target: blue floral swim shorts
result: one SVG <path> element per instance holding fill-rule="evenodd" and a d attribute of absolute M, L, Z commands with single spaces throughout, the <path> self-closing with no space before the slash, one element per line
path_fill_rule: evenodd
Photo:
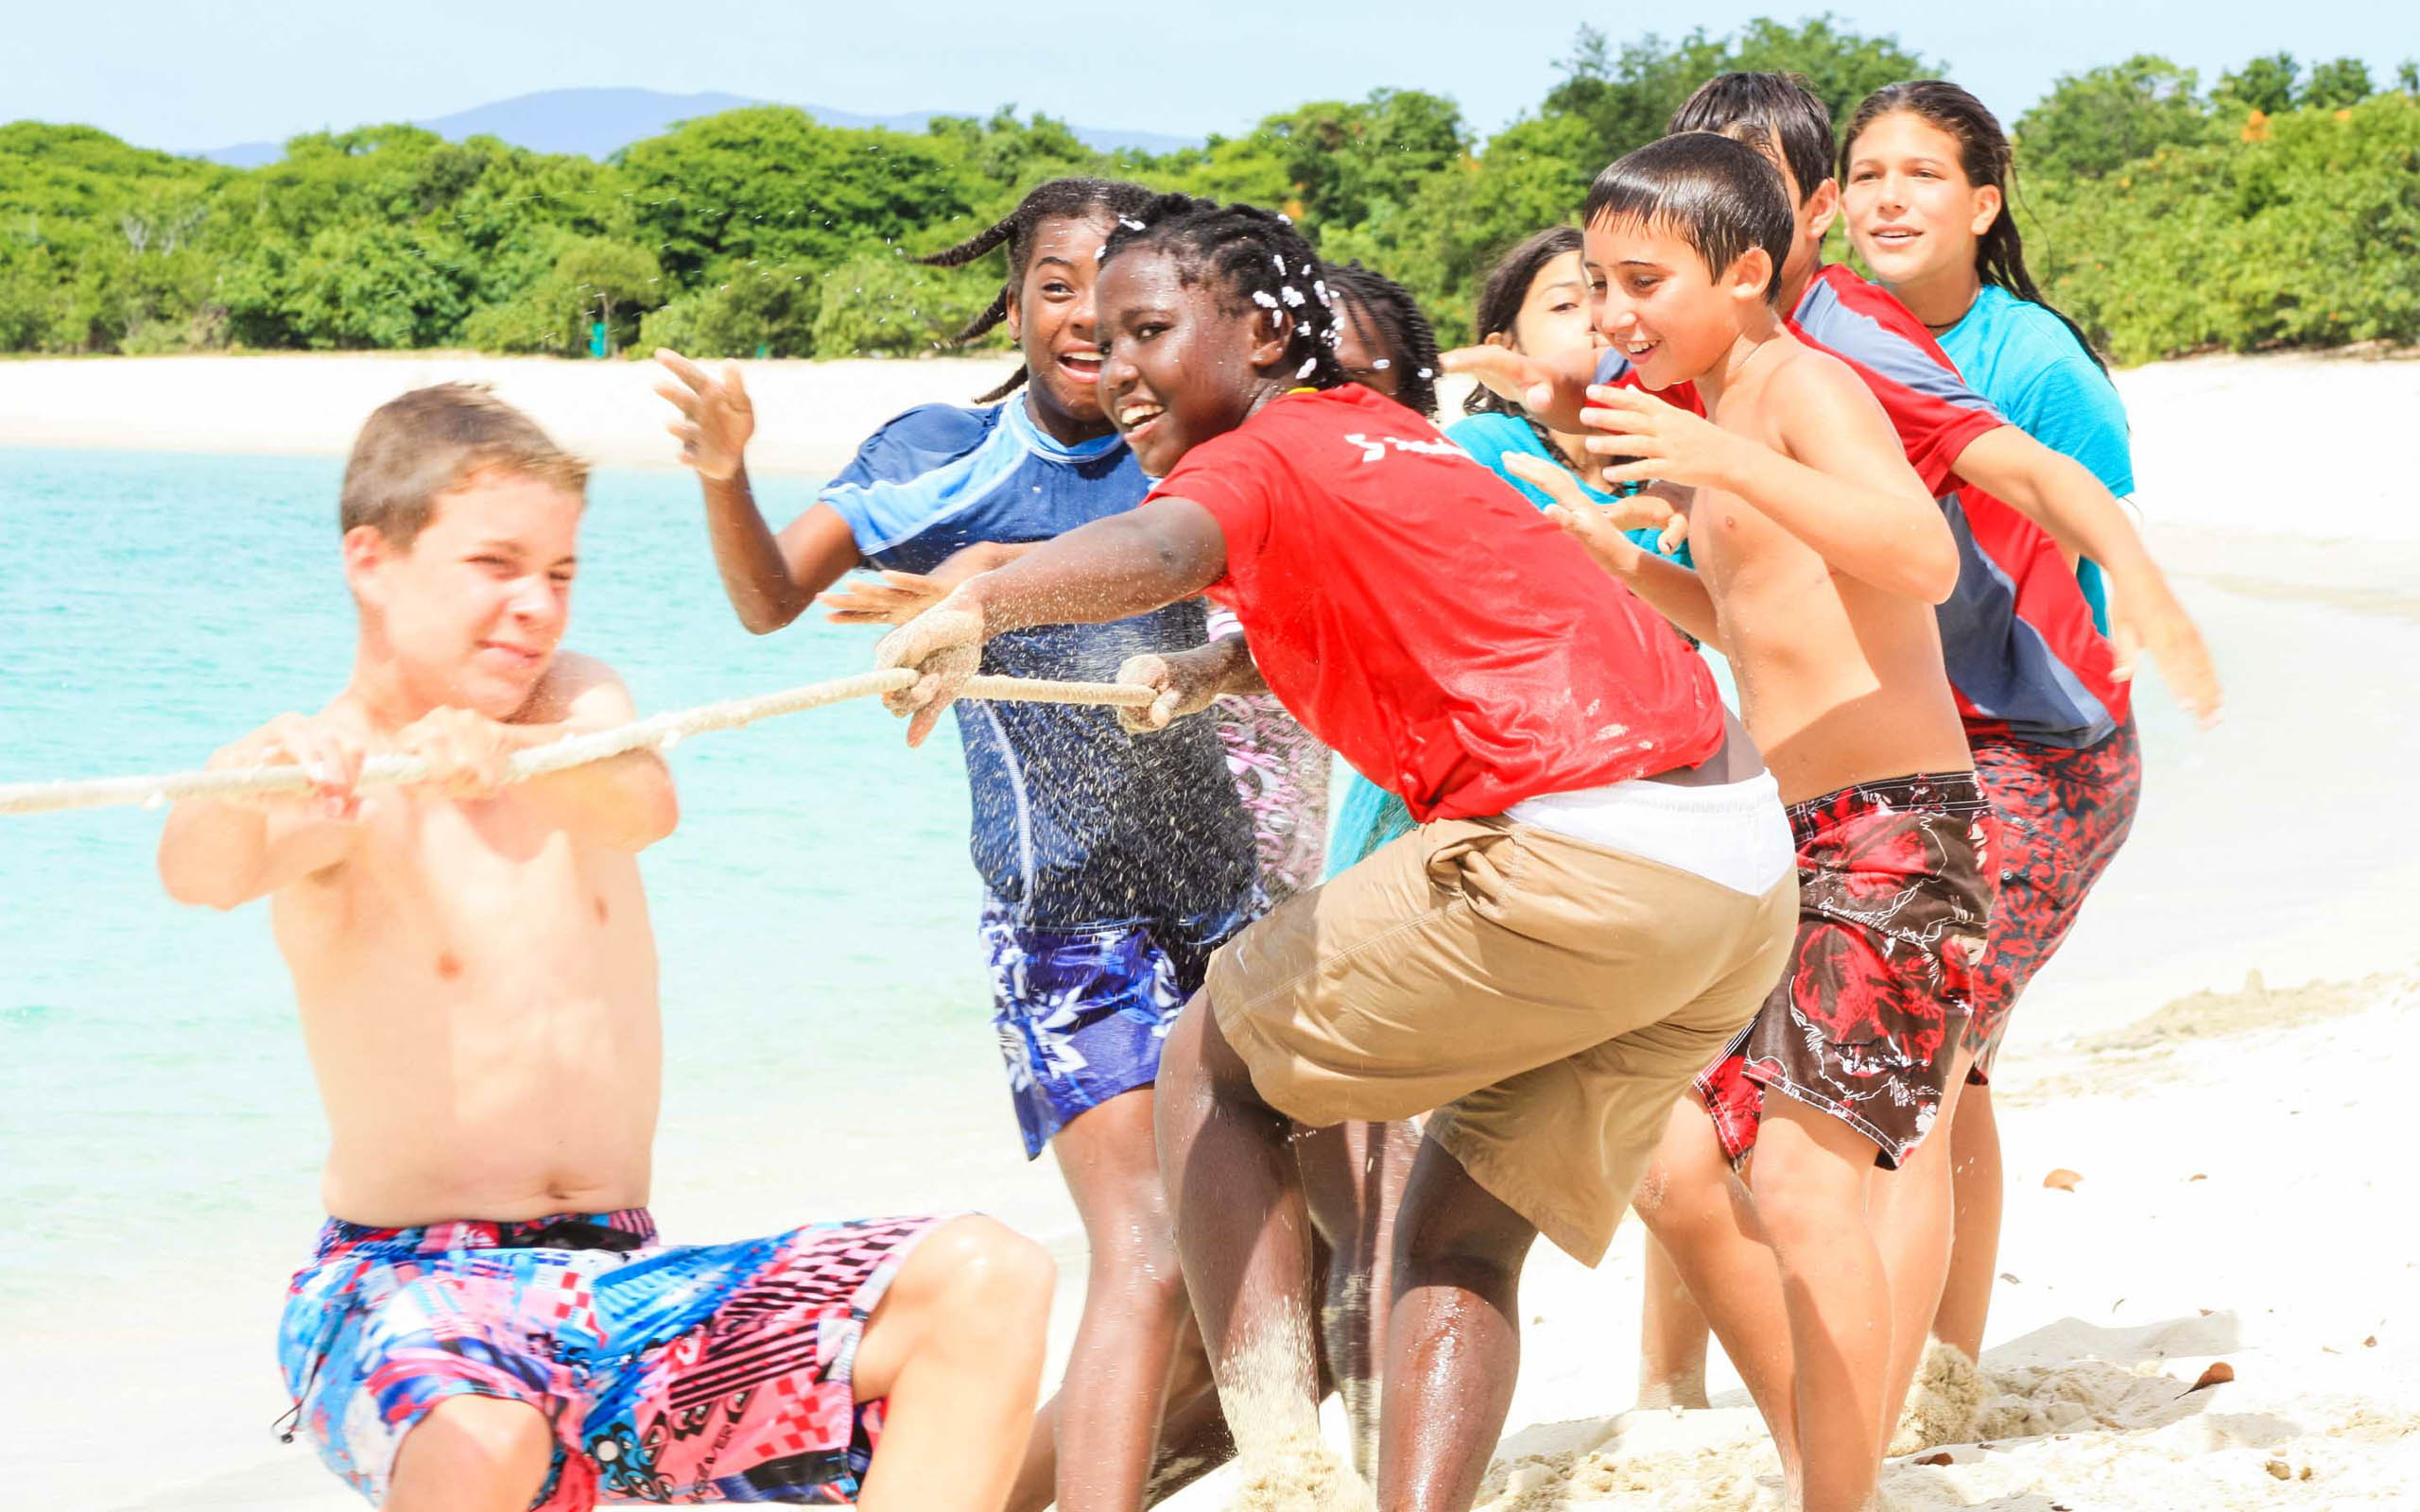
<path fill-rule="evenodd" d="M 1224 918 L 1206 930 L 1143 920 L 1068 927 L 1040 927 L 1018 923 L 1011 904 L 987 897 L 980 928 L 993 977 L 994 1022 L 1028 1156 L 1035 1159 L 1063 1127 L 1092 1108 L 1156 1080 L 1163 1042 L 1179 1009 L 1200 988 L 1211 954 L 1243 920 Z"/>

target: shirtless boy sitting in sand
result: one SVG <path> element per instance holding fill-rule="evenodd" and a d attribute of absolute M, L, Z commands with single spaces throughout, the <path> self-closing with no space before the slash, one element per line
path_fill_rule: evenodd
<path fill-rule="evenodd" d="M 1995 885 L 1986 848 L 1992 827 L 1945 670 L 1932 605 L 1950 594 L 1960 571 L 1954 539 L 1876 402 L 1848 365 L 1791 336 L 1774 304 L 1794 221 L 1778 171 L 1755 148 L 1713 132 L 1683 132 L 1639 149 L 1603 171 L 1582 219 L 1590 269 L 1606 280 L 1598 323 L 1649 389 L 1694 382 L 1708 420 L 1635 389 L 1593 390 L 1612 416 L 1590 444 L 1634 457 L 1608 480 L 1654 477 L 1695 489 L 1689 537 L 1699 574 L 1646 553 L 1573 493 L 1554 512 L 1619 579 L 1733 661 L 1747 725 L 1780 785 L 1798 845 L 1802 916 L 1793 958 L 1758 1014 L 1677 1111 L 1636 1204 L 1717 1330 L 1775 1435 L 1795 1503 L 1816 1512 L 1855 1512 L 1871 1504 L 1885 1438 L 1940 1292 L 1948 1254 L 1947 1142 L 1924 1137 L 1953 1104 L 1972 1054 L 1965 1032 Z M 1879 1244 L 1871 1208 L 1887 1182 L 1896 1197 L 1930 1202 L 1932 1221 L 1896 1246 Z M 1752 1212 L 1735 1207 L 1727 1177 L 1754 1150 Z M 1541 485 L 1569 487 L 1561 470 L 1541 468 Z"/>
<path fill-rule="evenodd" d="M 279 1350 L 298 1417 L 330 1469 L 392 1509 L 573 1509 L 606 1502 L 851 1502 L 890 1508 L 998 1508 L 1012 1475 L 1037 1385 L 1051 1274 L 1040 1249 L 988 1220 L 908 1218 L 825 1225 L 724 1246 L 662 1247 L 645 1209 L 661 1070 L 655 953 L 635 853 L 673 830 L 676 799 L 663 761 L 644 751 L 505 787 L 511 753 L 631 717 L 631 701 L 609 667 L 556 649 L 565 627 L 586 468 L 484 388 L 448 384 L 406 394 L 373 412 L 356 440 L 342 485 L 343 564 L 360 623 L 352 681 L 320 715 L 285 715 L 216 754 L 213 767 L 300 765 L 314 790 L 260 801 L 189 799 L 170 813 L 158 859 L 171 896 L 226 909 L 268 894 L 333 1137 L 322 1190 L 331 1217 L 288 1295 Z M 416 754 L 432 768 L 424 785 L 355 792 L 366 753 Z"/>

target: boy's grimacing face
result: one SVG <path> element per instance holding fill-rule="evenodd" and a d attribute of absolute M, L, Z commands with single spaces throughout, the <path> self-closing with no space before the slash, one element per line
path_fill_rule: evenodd
<path fill-rule="evenodd" d="M 1599 216 L 1584 229 L 1584 249 L 1591 276 L 1604 282 L 1596 308 L 1597 328 L 1629 362 L 1643 386 L 1656 391 L 1697 378 L 1718 366 L 1742 333 L 1739 287 L 1742 263 L 1769 266 L 1761 253 L 1748 254 L 1718 279 L 1696 249 L 1675 231 L 1633 217 Z"/>
<path fill-rule="evenodd" d="M 407 548 L 398 548 L 367 524 L 349 532 L 344 542 L 348 579 L 364 607 L 378 618 L 381 644 L 407 690 L 428 705 L 464 707 L 502 721 L 523 709 L 548 666 L 566 627 L 583 496 L 541 479 L 485 471 L 438 497 L 429 521 Z"/>
<path fill-rule="evenodd" d="M 1144 248 L 1115 257 L 1102 268 L 1097 286 L 1099 335 L 1103 354 L 1101 391 L 1103 407 L 1147 473 L 1164 477 L 1192 447 L 1235 428 L 1249 415 L 1265 368 L 1283 357 L 1285 339 L 1270 330 L 1275 319 L 1253 308 L 1247 313 L 1231 309 L 1222 290 L 1204 280 L 1185 281 L 1174 257 L 1162 249 Z"/>

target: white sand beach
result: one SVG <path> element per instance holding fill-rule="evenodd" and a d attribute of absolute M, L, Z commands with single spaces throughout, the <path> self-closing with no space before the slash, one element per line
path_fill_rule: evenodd
<path fill-rule="evenodd" d="M 1979 1399 L 1933 1446 L 1892 1460 L 1883 1484 L 1892 1507 L 2010 1512 L 2420 1505 L 2420 1185 L 2401 1100 L 2420 1074 L 2420 856 L 2403 833 L 2420 759 L 2420 515 L 2402 442 L 2420 408 L 2420 362 L 2295 356 L 2196 360 L 2124 372 L 2147 529 L 2219 657 L 2229 706 L 2217 730 L 2194 731 L 2150 673 L 2136 695 L 2148 775 L 2139 823 L 2067 947 L 2022 1005 L 1998 1082 L 2010 1177 L 2008 1236 Z M 8 1346 L 21 1368 L 0 1374 L 0 1449 L 13 1470 L 0 1504 L 60 1509 L 240 1507 L 328 1511 L 359 1505 L 298 1445 L 280 1448 L 262 1429 L 281 1402 L 268 1349 L 280 1275 L 239 1294 L 130 1299 L 129 1318 L 163 1320 L 154 1348 L 78 1350 L 73 1331 Z M 485 379 L 597 461 L 665 466 L 672 454 L 646 366 L 424 356 L 207 357 L 0 363 L 0 469 L 15 447 L 340 454 L 365 411 L 395 391 L 447 377 Z M 1630 1224 L 1593 1274 L 1541 1246 L 1524 1286 L 1524 1369 L 1485 1504 L 1495 1512 L 1777 1505 L 1778 1472 L 1756 1418 L 1718 1363 L 1712 1410 L 1633 1414 L 1641 1234 Z M 1004 361 L 747 364 L 760 426 L 753 466 L 809 474 L 836 466 L 873 424 L 916 401 L 962 401 L 996 382 Z M 1063 1351 L 1080 1297 L 1080 1239 L 1052 1170 L 969 1166 L 966 1195 L 1055 1238 L 1063 1279 L 1053 1332 Z M 715 1233 L 767 1226 L 757 1194 L 725 1191 L 685 1213 Z M 666 1188 L 691 1168 L 766 1160 L 690 1148 L 667 1126 Z M 1183 1508 L 1225 1505 L 1225 1476 L 1187 1492 Z M 2082 1175 L 2070 1191 L 2043 1185 L 2054 1168 Z M 2233 1380 L 2192 1389 L 2221 1363 Z"/>
<path fill-rule="evenodd" d="M 599 465 L 677 466 L 677 448 L 663 427 L 672 411 L 650 388 L 668 377 L 651 362 L 587 361 L 426 353 L 299 354 L 0 361 L 0 445 L 110 450 L 342 455 L 370 409 L 409 388 L 448 381 L 485 382 L 544 424 L 556 440 Z M 937 401 L 964 404 L 995 387 L 1013 366 L 1013 355 L 919 360 L 770 361 L 739 363 L 761 426 L 749 453 L 752 472 L 823 474 L 839 469 L 874 427 L 911 405 Z"/>

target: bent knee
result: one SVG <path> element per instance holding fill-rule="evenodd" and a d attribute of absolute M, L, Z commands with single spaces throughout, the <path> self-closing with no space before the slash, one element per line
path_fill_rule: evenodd
<path fill-rule="evenodd" d="M 1753 1189 L 1755 1218 L 1769 1243 L 1778 1251 L 1789 1251 L 1836 1241 L 1850 1228 L 1863 1228 L 1865 1204 L 1858 1188 L 1828 1179 L 1795 1179 L 1775 1160 L 1758 1174 L 1765 1178 Z M 1834 1171 L 1820 1172 L 1820 1177 L 1834 1177 Z"/>
<path fill-rule="evenodd" d="M 1043 1246 L 989 1217 L 974 1216 L 949 1221 L 925 1239 L 911 1257 L 911 1265 L 922 1262 L 919 1291 L 931 1293 L 931 1298 L 953 1311 L 979 1312 L 995 1317 L 1019 1316 L 1033 1311 L 1046 1311 L 1056 1284 L 1056 1263 Z"/>
<path fill-rule="evenodd" d="M 1686 1243 L 1696 1235 L 1735 1229 L 1739 1224 L 1737 1180 L 1724 1160 L 1672 1160 L 1661 1155 L 1652 1160 L 1632 1194 L 1632 1210 L 1652 1235 L 1668 1243 Z"/>
<path fill-rule="evenodd" d="M 517 1487 L 525 1483 L 533 1495 L 551 1461 L 555 1446 L 550 1424 L 534 1405 L 521 1400 L 465 1393 L 441 1400 L 406 1435 L 397 1452 L 395 1474 L 399 1480 L 458 1486 Z"/>

